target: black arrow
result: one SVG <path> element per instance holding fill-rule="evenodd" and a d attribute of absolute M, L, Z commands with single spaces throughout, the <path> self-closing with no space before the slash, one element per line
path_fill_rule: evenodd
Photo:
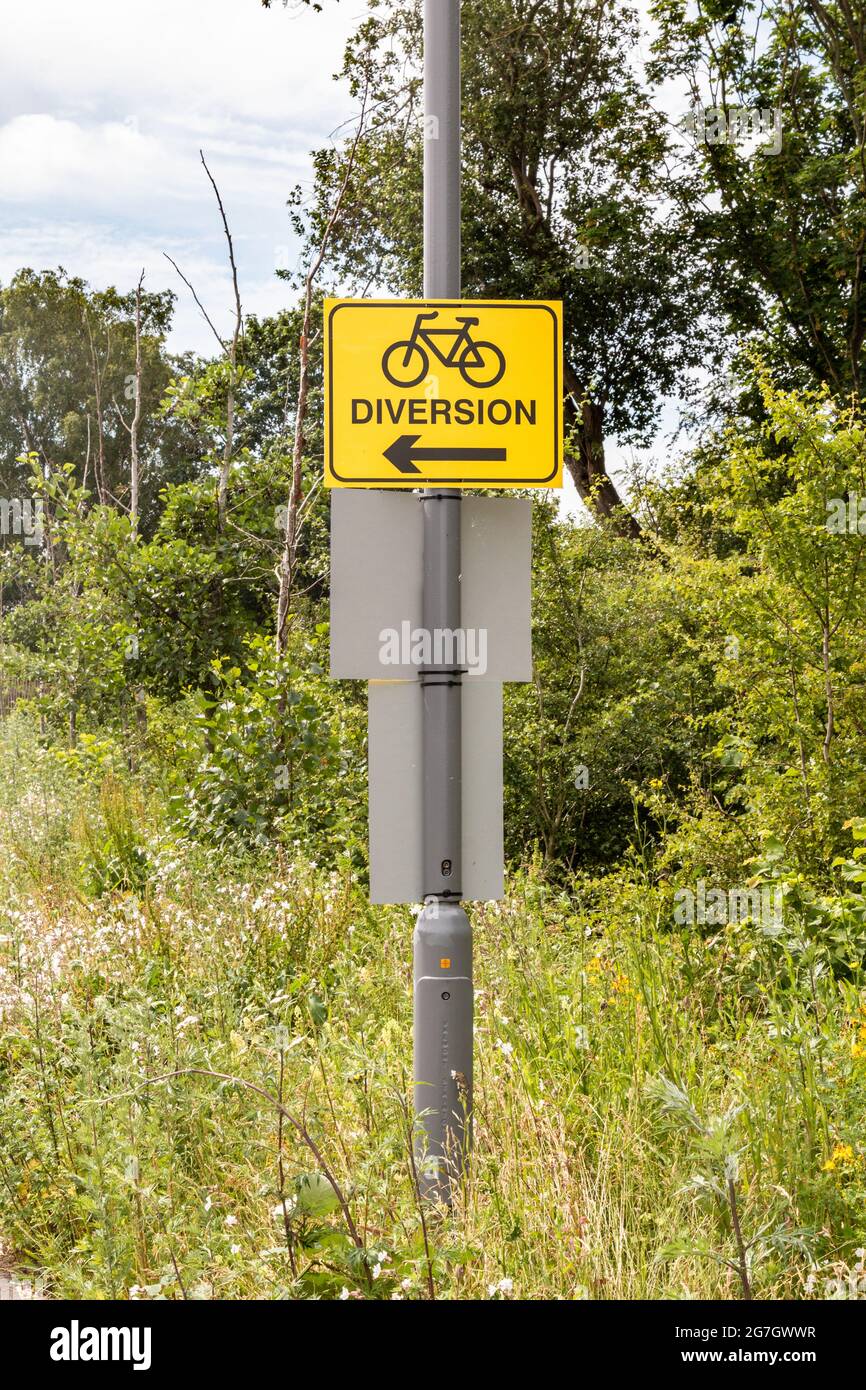
<path fill-rule="evenodd" d="M 420 436 L 402 435 L 384 452 L 384 456 L 401 474 L 413 474 L 421 472 L 416 466 L 416 462 L 485 462 L 506 461 L 507 453 L 505 448 L 438 447 L 416 448 L 415 446 Z"/>

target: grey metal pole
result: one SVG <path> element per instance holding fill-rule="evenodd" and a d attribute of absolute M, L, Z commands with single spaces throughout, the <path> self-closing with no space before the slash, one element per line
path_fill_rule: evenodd
<path fill-rule="evenodd" d="M 463 1167 L 468 1146 L 472 1087 L 472 951 L 470 923 L 460 903 L 462 859 L 461 754 L 462 672 L 443 662 L 422 670 L 425 905 L 418 918 L 414 938 L 414 1076 L 421 1188 L 429 1199 L 449 1201 Z M 460 0 L 424 0 L 424 296 L 430 299 L 460 299 L 460 272 Z M 460 492 L 452 489 L 428 488 L 423 492 L 423 623 L 428 632 L 455 630 L 461 626 L 460 579 Z"/>

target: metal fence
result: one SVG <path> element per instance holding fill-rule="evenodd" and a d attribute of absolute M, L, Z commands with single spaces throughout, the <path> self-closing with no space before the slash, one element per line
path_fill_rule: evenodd
<path fill-rule="evenodd" d="M 33 699 L 43 692 L 40 682 L 34 679 L 22 679 L 8 682 L 0 681 L 0 718 L 4 718 L 11 713 L 18 701 L 22 699 Z"/>

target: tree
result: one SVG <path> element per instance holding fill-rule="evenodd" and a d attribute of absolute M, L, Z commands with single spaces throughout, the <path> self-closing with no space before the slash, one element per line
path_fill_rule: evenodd
<path fill-rule="evenodd" d="M 225 527 L 229 480 L 234 456 L 236 433 L 236 408 L 238 388 L 243 376 L 242 352 L 244 320 L 233 240 L 219 188 L 200 150 L 200 160 L 214 192 L 227 247 L 233 294 L 233 319 L 231 336 L 226 339 L 218 331 L 190 281 L 172 258 L 165 253 L 169 261 L 192 294 L 196 304 L 216 339 L 222 354 L 222 359 L 211 366 L 210 379 L 222 388 L 225 400 L 222 425 L 223 442 L 218 464 L 218 509 L 221 529 Z"/>
<path fill-rule="evenodd" d="M 866 67 L 866 15 L 861 4 L 820 0 L 720 3 L 716 0 L 656 0 L 653 11 L 660 27 L 650 71 L 652 79 L 684 82 L 693 103 L 692 135 L 671 184 L 690 238 L 701 248 L 712 271 L 716 298 L 733 331 L 758 337 L 780 383 L 804 387 L 824 382 L 836 393 L 863 395 L 863 339 L 866 334 L 866 109 L 863 86 Z M 732 134 L 747 111 L 764 113 L 763 150 Z"/>
<path fill-rule="evenodd" d="M 463 285 L 466 296 L 563 298 L 565 305 L 567 464 L 582 497 L 632 536 L 639 532 L 605 466 L 604 441 L 609 434 L 634 443 L 648 441 L 657 418 L 659 398 L 683 387 L 691 369 L 709 350 L 704 317 L 709 290 L 695 245 L 681 236 L 662 199 L 668 134 L 633 74 L 629 53 L 638 33 L 636 14 L 606 0 L 481 0 L 463 9 Z M 420 0 L 403 0 L 386 8 L 374 2 L 347 49 L 343 72 L 355 94 L 368 86 L 372 92 L 371 125 L 348 181 L 344 215 L 332 238 L 331 269 L 340 281 L 363 293 L 373 286 L 404 295 L 420 295 L 422 275 L 422 127 L 420 101 L 422 33 Z M 345 152 L 330 148 L 317 152 L 315 194 L 306 220 L 311 242 L 319 238 L 345 173 Z"/>
<path fill-rule="evenodd" d="M 303 494 L 303 469 L 308 427 L 309 393 L 311 381 L 310 349 L 313 326 L 315 285 L 329 249 L 330 242 L 343 217 L 347 191 L 366 128 L 366 117 L 369 87 L 364 88 L 355 131 L 345 151 L 343 162 L 343 176 L 304 279 L 303 290 L 296 407 L 293 421 L 292 472 L 278 574 L 279 582 L 276 622 L 276 648 L 279 655 L 286 650 L 289 607 L 297 557 Z M 286 403 L 288 407 L 289 380 L 287 378 Z M 288 427 L 288 409 L 284 423 Z"/>
<path fill-rule="evenodd" d="M 26 494 L 30 465 L 15 461 L 34 453 L 47 477 L 67 462 L 73 464 L 75 480 L 104 502 L 128 508 L 132 483 L 129 434 L 126 418 L 134 404 L 140 375 L 139 421 L 136 442 L 140 479 L 139 510 L 144 526 L 152 527 L 159 491 L 166 483 L 194 476 L 197 470 L 195 443 L 183 427 L 161 415 L 160 404 L 175 371 L 183 365 L 164 348 L 175 298 L 169 292 L 120 294 L 115 288 L 97 292 L 63 270 L 38 272 L 22 268 L 0 292 L 0 482 L 7 497 Z"/>

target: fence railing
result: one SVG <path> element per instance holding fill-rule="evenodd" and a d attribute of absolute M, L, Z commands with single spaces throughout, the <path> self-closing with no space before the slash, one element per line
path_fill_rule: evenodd
<path fill-rule="evenodd" d="M 27 678 L 8 682 L 0 681 L 0 719 L 10 714 L 19 700 L 36 698 L 42 691 L 42 683 L 37 680 Z"/>

